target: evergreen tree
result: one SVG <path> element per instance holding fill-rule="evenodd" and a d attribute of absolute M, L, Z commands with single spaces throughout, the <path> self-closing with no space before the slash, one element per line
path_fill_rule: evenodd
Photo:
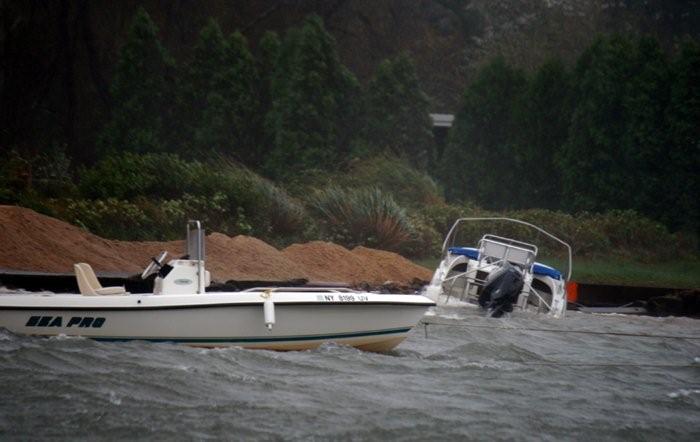
<path fill-rule="evenodd" d="M 434 153 L 434 141 L 432 131 L 432 123 L 428 112 L 429 101 L 427 96 L 420 88 L 414 64 L 408 55 L 404 53 L 392 60 L 386 60 L 381 63 L 374 78 L 369 83 L 367 92 L 365 137 L 369 145 L 388 151 L 409 161 L 413 166 L 424 170 L 432 160 Z"/>
<path fill-rule="evenodd" d="M 220 108 L 224 106 L 221 92 L 224 87 L 223 75 L 226 46 L 226 42 L 218 23 L 211 18 L 200 33 L 193 50 L 191 58 L 184 64 L 179 77 L 180 83 L 179 87 L 178 120 L 181 125 L 180 149 L 183 154 L 196 154 L 211 148 L 220 149 L 219 141 L 213 132 L 224 124 Z"/>
<path fill-rule="evenodd" d="M 634 190 L 634 171 L 629 162 L 631 146 L 624 146 L 621 142 L 627 131 L 627 119 L 626 98 L 630 80 L 635 74 L 635 47 L 629 40 L 619 37 L 608 39 L 598 39 L 579 59 L 576 69 L 576 79 L 575 108 L 573 112 L 568 141 L 564 145 L 559 156 L 559 163 L 562 171 L 565 195 L 564 202 L 569 209 L 584 210 L 608 210 L 622 207 L 621 202 L 626 201 Z"/>
<path fill-rule="evenodd" d="M 248 164 L 257 164 L 260 160 L 261 153 L 258 144 L 261 138 L 262 128 L 262 120 L 260 102 L 258 91 L 258 72 L 246 38 L 239 32 L 234 32 L 227 40 L 227 48 L 224 60 L 225 64 L 224 76 L 225 91 L 223 95 L 227 102 L 227 127 L 225 133 L 237 156 Z"/>
<path fill-rule="evenodd" d="M 687 41 L 682 44 L 681 49 L 671 66 L 671 80 L 670 103 L 667 110 L 667 116 L 669 128 L 669 167 L 664 179 L 667 186 L 667 192 L 673 197 L 666 212 L 666 221 L 674 228 L 684 228 L 700 235 L 700 143 L 700 44 L 695 41 Z"/>
<path fill-rule="evenodd" d="M 267 170 L 274 176 L 290 175 L 295 171 L 317 166 L 330 167 L 336 165 L 348 155 L 351 140 L 355 131 L 355 103 L 358 87 L 355 77 L 340 63 L 334 40 L 326 31 L 320 18 L 314 15 L 306 20 L 301 29 L 291 30 L 286 36 L 281 49 L 271 86 L 272 106 L 266 118 L 266 127 L 272 142 L 272 149 L 265 162 Z"/>
<path fill-rule="evenodd" d="M 262 108 L 265 113 L 270 109 L 271 105 L 271 95 L 270 97 L 271 84 L 274 76 L 274 72 L 280 52 L 282 44 L 277 33 L 268 30 L 262 37 L 259 43 L 259 54 L 257 58 L 257 64 L 260 77 L 260 90 L 259 94 Z"/>
<path fill-rule="evenodd" d="M 567 139 L 572 109 L 571 97 L 572 87 L 570 76 L 559 59 L 553 59 L 544 63 L 537 71 L 529 82 L 523 98 L 518 109 L 516 138 L 518 145 L 519 168 L 522 172 L 520 176 L 522 183 L 518 206 L 524 208 L 536 207 L 554 209 L 559 208 L 561 196 L 561 174 L 555 162 L 555 156 Z"/>
<path fill-rule="evenodd" d="M 280 55 L 281 47 L 282 43 L 277 33 L 269 31 L 262 36 L 258 46 L 257 67 L 259 75 L 258 88 L 258 93 L 260 109 L 260 115 L 264 116 L 269 114 L 272 107 L 272 98 L 271 93 L 273 80 Z M 264 125 L 262 120 L 257 143 L 258 148 L 257 152 L 258 156 L 254 162 L 257 167 L 263 165 L 273 143 L 273 138 L 269 131 L 264 130 Z"/>
<path fill-rule="evenodd" d="M 212 19 L 202 30 L 184 74 L 181 88 L 180 119 L 187 127 L 184 138 L 184 150 L 192 148 L 195 153 L 207 153 L 213 151 L 234 155 L 248 163 L 254 162 L 257 157 L 257 139 L 260 130 L 258 96 L 256 85 L 256 68 L 245 37 L 238 32 L 225 39 L 217 23 Z"/>
<path fill-rule="evenodd" d="M 167 144 L 164 129 L 172 104 L 170 92 L 172 88 L 170 73 L 174 64 L 159 41 L 157 28 L 143 8 L 139 8 L 129 30 L 127 40 L 121 50 L 111 87 L 111 93 L 114 103 L 110 119 L 100 136 L 98 143 L 102 151 L 119 151 L 148 152 L 165 150 Z"/>
<path fill-rule="evenodd" d="M 669 100 L 669 78 L 668 61 L 655 38 L 643 37 L 638 40 L 633 56 L 634 72 L 628 83 L 623 100 L 625 125 L 625 132 L 620 142 L 621 149 L 625 154 L 624 163 L 619 165 L 633 171 L 629 176 L 628 191 L 623 200 L 617 202 L 617 207 L 633 209 L 653 218 L 661 219 L 673 195 L 666 184 L 669 171 L 668 126 L 665 115 Z"/>
<path fill-rule="evenodd" d="M 470 199 L 487 208 L 498 209 L 512 207 L 517 205 L 523 175 L 529 172 L 520 170 L 516 138 L 515 110 L 527 84 L 524 73 L 507 65 L 502 58 L 498 58 L 480 70 L 475 81 L 468 86 L 464 96 L 462 108 L 457 115 L 442 161 L 442 178 L 447 198 L 454 200 L 465 200 Z"/>

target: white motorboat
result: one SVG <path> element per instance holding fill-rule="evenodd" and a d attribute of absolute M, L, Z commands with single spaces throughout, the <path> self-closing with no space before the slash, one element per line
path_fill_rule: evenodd
<path fill-rule="evenodd" d="M 42 336 L 78 336 L 105 341 L 142 340 L 156 342 L 173 342 L 202 347 L 236 346 L 280 350 L 297 350 L 313 348 L 330 341 L 370 351 L 389 351 L 400 343 L 435 302 L 421 295 L 369 293 L 340 288 L 264 287 L 235 292 L 205 292 L 211 278 L 204 264 L 204 232 L 198 221 L 190 221 L 187 228 L 187 255 L 182 259 L 173 259 L 166 263 L 166 252 L 154 258 L 141 275 L 145 279 L 156 272 L 153 293 L 133 294 L 126 292 L 123 287 L 101 287 L 91 268 L 85 264 L 76 264 L 75 268 L 80 294 L 5 294 L 0 296 L 0 326 L 18 334 Z"/>
<path fill-rule="evenodd" d="M 564 318 L 567 305 L 566 282 L 570 279 L 572 255 L 570 246 L 565 242 L 535 225 L 519 220 L 504 218 L 461 218 L 455 222 L 444 240 L 440 262 L 429 285 L 425 290 L 425 295 L 440 304 L 445 304 L 453 300 L 479 305 L 488 311 L 490 315 L 497 317 L 514 309 L 541 311 L 555 318 Z M 551 239 L 566 249 L 568 260 L 568 269 L 565 275 L 555 268 L 536 262 L 538 247 L 534 244 L 490 234 L 483 235 L 476 246 L 469 247 L 455 244 L 460 230 L 467 222 L 500 221 L 529 227 Z"/>

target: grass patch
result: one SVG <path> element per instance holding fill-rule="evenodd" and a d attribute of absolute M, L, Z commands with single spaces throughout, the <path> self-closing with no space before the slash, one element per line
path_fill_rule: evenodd
<path fill-rule="evenodd" d="M 579 282 L 609 284 L 616 284 L 640 286 L 679 288 L 700 288 L 700 260 L 687 260 L 657 263 L 642 263 L 630 261 L 624 261 L 613 259 L 598 259 L 596 260 L 584 260 L 574 261 L 572 279 Z"/>
<path fill-rule="evenodd" d="M 659 263 L 643 263 L 612 258 L 574 260 L 572 280 L 584 283 L 615 284 L 635 286 L 663 287 L 674 288 L 700 288 L 700 260 L 687 260 Z M 425 258 L 414 262 L 431 270 L 435 269 L 439 263 L 439 258 Z M 565 273 L 566 267 L 565 262 L 552 260 L 545 262 Z"/>

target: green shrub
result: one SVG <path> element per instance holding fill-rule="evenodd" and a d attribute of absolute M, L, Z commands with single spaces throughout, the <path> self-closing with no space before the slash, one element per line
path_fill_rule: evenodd
<path fill-rule="evenodd" d="M 21 156 L 13 149 L 0 165 L 0 203 L 11 204 L 16 203 L 20 194 L 31 188 L 31 165 L 29 161 Z"/>
<path fill-rule="evenodd" d="M 330 178 L 334 180 L 339 179 L 339 184 L 345 187 L 377 187 L 383 192 L 391 195 L 398 203 L 407 207 L 419 207 L 443 203 L 442 195 L 434 180 L 428 175 L 412 167 L 407 160 L 388 155 L 382 155 L 363 159 L 356 159 L 350 162 L 347 172 L 339 177 L 335 176 Z"/>
<path fill-rule="evenodd" d="M 612 211 L 600 214 L 584 212 L 574 215 L 561 212 L 542 209 L 536 209 L 502 212 L 489 212 L 476 207 L 447 205 L 436 205 L 423 208 L 420 212 L 420 218 L 444 238 L 456 219 L 463 217 L 498 217 L 513 218 L 531 223 L 558 237 L 571 246 L 574 258 L 618 257 L 637 260 L 668 259 L 692 256 L 697 246 L 697 239 L 690 235 L 672 234 L 661 224 L 640 215 L 632 211 Z M 529 242 L 538 246 L 540 257 L 562 258 L 566 256 L 566 249 L 555 241 L 529 227 L 507 222 L 483 221 L 484 222 L 463 223 L 453 244 L 468 246 L 476 246 L 483 235 L 488 233 Z"/>
<path fill-rule="evenodd" d="M 24 205 L 24 201 L 38 204 L 38 199 L 47 198 L 73 196 L 76 192 L 76 188 L 72 181 L 70 169 L 70 161 L 63 148 L 54 146 L 44 151 L 33 154 L 21 154 L 14 150 L 10 151 L 7 157 L 0 165 L 0 203 Z"/>
<path fill-rule="evenodd" d="M 614 256 L 639 260 L 666 259 L 691 256 L 694 251 L 692 247 L 693 240 L 671 233 L 661 224 L 631 211 L 612 211 L 604 213 L 592 213 L 584 212 L 574 215 L 548 210 L 533 209 L 508 213 L 504 215 L 532 223 L 559 237 L 572 246 L 574 257 L 605 257 Z M 542 254 L 561 255 L 563 249 L 544 236 L 531 233 L 528 239 L 539 246 Z M 520 234 L 511 228 L 504 236 Z"/>
<path fill-rule="evenodd" d="M 529 222 L 541 228 L 558 237 L 572 247 L 572 253 L 575 257 L 596 255 L 605 250 L 610 250 L 610 243 L 606 235 L 592 224 L 589 214 L 570 215 L 562 212 L 540 209 L 533 209 L 507 213 L 506 216 Z M 540 256 L 548 256 L 565 257 L 565 248 L 547 237 L 531 230 L 523 237 L 540 247 Z"/>
<path fill-rule="evenodd" d="M 465 217 L 473 217 L 486 216 L 489 214 L 478 207 L 467 205 L 457 205 L 441 203 L 443 204 L 429 205 L 421 208 L 420 212 L 422 216 L 436 231 L 444 239 L 456 220 Z"/>
<path fill-rule="evenodd" d="M 693 249 L 687 249 L 677 235 L 671 234 L 665 226 L 630 210 L 614 210 L 603 214 L 592 215 L 586 220 L 593 230 L 599 231 L 608 240 L 612 253 L 620 256 L 635 258 L 642 260 L 664 260 L 688 256 L 693 253 Z M 610 254 L 609 251 L 600 250 L 599 254 Z"/>
<path fill-rule="evenodd" d="M 291 197 L 283 190 L 270 181 L 256 174 L 245 167 L 223 157 L 218 157 L 204 174 L 196 177 L 195 192 L 199 195 L 207 195 L 219 192 L 224 196 L 223 204 L 229 214 L 234 218 L 239 217 L 242 212 L 252 228 L 246 233 L 252 234 L 266 240 L 275 239 L 285 236 L 293 237 L 301 234 L 308 223 L 308 218 L 302 205 Z M 239 227 L 231 230 L 242 233 Z"/>
<path fill-rule="evenodd" d="M 408 215 L 411 225 L 411 235 L 408 241 L 400 247 L 399 252 L 404 255 L 414 258 L 434 257 L 439 256 L 443 241 L 443 236 L 432 226 L 430 222 L 418 213 L 413 213 Z"/>
<path fill-rule="evenodd" d="M 55 201 L 54 209 L 60 218 L 70 223 L 81 227 L 93 233 L 106 238 L 128 240 L 139 240 L 152 239 L 157 227 L 152 222 L 149 216 L 138 206 L 130 202 L 113 198 L 102 200 L 78 200 L 70 199 Z"/>
<path fill-rule="evenodd" d="M 185 162 L 175 154 L 155 153 L 139 154 L 128 152 L 117 154 L 112 154 L 106 157 L 92 167 L 82 171 L 79 188 L 82 195 L 87 198 L 101 199 L 112 198 L 123 200 L 128 200 L 140 196 L 167 198 L 175 198 L 179 197 L 191 188 L 198 178 L 206 175 L 204 166 L 197 162 Z"/>
<path fill-rule="evenodd" d="M 84 197 L 92 199 L 97 206 L 113 200 L 139 208 L 143 214 L 152 220 L 148 229 L 133 236 L 157 239 L 172 239 L 181 237 L 184 223 L 189 219 L 201 219 L 209 231 L 218 231 L 230 235 L 243 234 L 254 235 L 266 240 L 295 235 L 305 230 L 308 224 L 308 218 L 302 205 L 287 195 L 283 190 L 237 163 L 222 156 L 212 158 L 206 163 L 194 161 L 184 161 L 174 154 L 143 154 L 126 153 L 107 157 L 93 168 L 82 172 L 81 190 Z M 88 200 L 79 205 L 80 219 L 74 214 L 64 212 L 61 216 L 68 220 L 78 219 L 93 232 L 108 237 L 121 237 L 121 234 L 101 224 L 100 215 L 87 211 Z"/>
<path fill-rule="evenodd" d="M 63 147 L 54 146 L 44 151 L 39 153 L 30 160 L 32 168 L 32 184 L 33 188 L 37 193 L 50 198 L 65 197 L 70 196 L 75 194 L 77 189 L 73 182 L 71 171 L 71 162 Z"/>
<path fill-rule="evenodd" d="M 202 221 L 207 231 L 218 231 L 232 236 L 238 234 L 251 234 L 253 230 L 245 214 L 245 210 L 239 206 L 233 208 L 227 207 L 227 196 L 223 193 L 217 192 L 210 196 L 185 194 L 181 199 L 163 201 L 159 206 L 160 218 L 160 224 L 165 232 L 172 232 L 172 239 L 181 238 L 185 223 L 189 220 L 196 219 Z"/>

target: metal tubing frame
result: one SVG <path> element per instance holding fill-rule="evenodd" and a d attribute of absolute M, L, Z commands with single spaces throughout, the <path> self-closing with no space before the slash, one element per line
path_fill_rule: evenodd
<path fill-rule="evenodd" d="M 505 221 L 523 225 L 534 229 L 566 247 L 568 254 L 568 268 L 566 280 L 567 281 L 571 280 L 572 268 L 572 250 L 570 245 L 559 238 L 539 227 L 533 224 L 520 220 L 502 217 L 476 217 L 474 218 L 460 218 L 456 220 L 444 240 L 441 254 L 443 260 L 446 255 L 448 244 L 452 240 L 457 227 L 461 222 L 480 221 Z"/>
<path fill-rule="evenodd" d="M 189 220 L 187 224 L 187 246 L 189 249 L 190 243 L 190 237 L 192 229 L 190 227 L 194 225 L 196 229 L 197 257 L 197 279 L 198 277 L 197 286 L 197 294 L 200 294 L 204 292 L 202 281 L 203 267 L 203 252 L 202 247 L 201 222 L 197 220 Z"/>

